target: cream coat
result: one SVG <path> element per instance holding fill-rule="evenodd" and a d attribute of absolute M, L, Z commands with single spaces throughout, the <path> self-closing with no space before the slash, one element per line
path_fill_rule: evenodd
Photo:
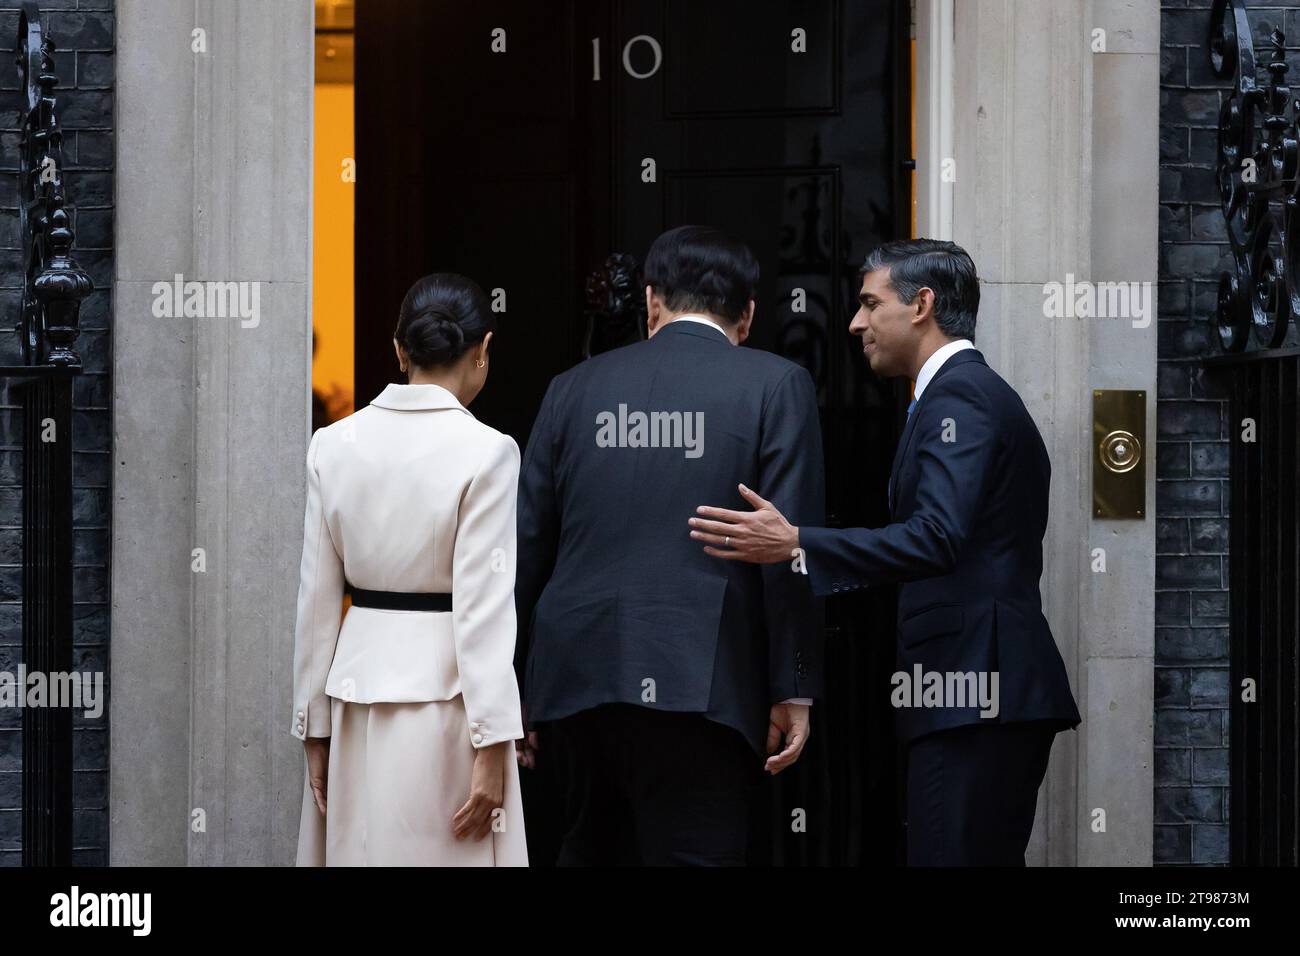
<path fill-rule="evenodd" d="M 520 456 L 515 440 L 477 421 L 449 391 L 435 385 L 390 385 L 368 407 L 315 433 L 308 451 L 308 496 L 297 615 L 291 733 L 298 738 L 331 736 L 331 698 L 359 703 L 444 701 L 463 696 L 466 737 L 475 748 L 522 737 L 520 701 L 513 663 L 516 629 L 514 598 L 516 539 L 516 493 Z M 448 613 L 350 608 L 340 627 L 345 580 L 358 588 L 383 591 L 452 592 L 454 610 Z"/>

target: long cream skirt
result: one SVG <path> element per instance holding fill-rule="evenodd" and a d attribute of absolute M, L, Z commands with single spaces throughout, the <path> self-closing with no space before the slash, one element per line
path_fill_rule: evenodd
<path fill-rule="evenodd" d="M 452 817 L 468 799 L 475 751 L 470 741 L 461 697 L 444 702 L 359 704 L 331 698 L 332 733 L 327 784 L 327 818 L 319 814 L 305 779 L 297 860 L 299 866 L 527 866 L 527 857 L 518 768 L 512 752 L 506 762 L 503 811 L 493 831 L 480 841 L 470 837 L 458 841 L 452 831 Z"/>

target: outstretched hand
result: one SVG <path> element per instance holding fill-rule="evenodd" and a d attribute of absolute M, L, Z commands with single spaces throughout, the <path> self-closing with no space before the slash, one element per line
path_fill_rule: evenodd
<path fill-rule="evenodd" d="M 792 559 L 799 548 L 798 528 L 791 525 L 774 506 L 741 483 L 738 491 L 756 509 L 750 513 L 706 506 L 697 507 L 697 516 L 690 519 L 691 537 L 704 543 L 706 554 L 720 558 L 761 564 L 774 563 Z"/>

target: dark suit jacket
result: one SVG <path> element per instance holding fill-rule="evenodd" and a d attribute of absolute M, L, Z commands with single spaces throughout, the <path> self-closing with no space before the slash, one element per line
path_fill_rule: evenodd
<path fill-rule="evenodd" d="M 999 723 L 1046 719 L 1070 728 L 1081 722 L 1064 667 L 1041 607 L 1042 542 L 1047 524 L 1050 464 L 1040 433 L 1017 393 L 987 365 L 979 351 L 970 348 L 951 355 L 929 382 L 905 428 L 892 468 L 892 525 L 877 529 L 800 528 L 800 545 L 806 554 L 810 582 L 817 594 L 847 592 L 875 583 L 902 581 L 897 626 L 900 669 L 912 676 L 918 663 L 923 672 L 998 673 Z M 948 727 L 991 722 L 976 707 L 899 708 L 899 731 L 905 740 Z"/>
<path fill-rule="evenodd" d="M 701 502 L 748 510 L 736 487 L 743 482 L 779 507 L 793 521 L 824 522 L 824 469 L 813 381 L 804 369 L 774 354 L 732 345 L 719 330 L 694 322 L 677 321 L 662 328 L 653 338 L 594 357 L 552 380 L 523 457 L 519 489 L 516 603 L 520 632 L 517 649 L 528 723 L 557 719 L 606 703 L 623 702 L 672 711 L 697 712 L 739 731 L 756 751 L 763 753 L 770 705 L 791 697 L 816 697 L 821 691 L 823 631 L 820 601 L 790 564 L 756 566 L 709 557 L 689 534 L 688 520 Z M 703 413 L 703 443 L 699 457 L 688 457 L 683 447 L 599 447 L 597 426 L 604 416 L 620 416 L 620 405 L 629 419 L 634 412 Z"/>

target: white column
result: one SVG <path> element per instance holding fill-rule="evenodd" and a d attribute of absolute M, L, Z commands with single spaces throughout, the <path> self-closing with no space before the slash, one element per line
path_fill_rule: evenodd
<path fill-rule="evenodd" d="M 992 365 L 1017 389 L 1042 431 L 1052 462 L 1051 518 L 1045 545 L 1044 603 L 1085 721 L 1076 733 L 1059 735 L 1041 795 L 1029 859 L 1038 864 L 1150 864 L 1152 837 L 1152 722 L 1153 718 L 1155 323 L 1142 330 L 1121 319 L 1045 318 L 1043 284 L 1077 280 L 1155 282 L 1158 209 L 1158 0 L 956 0 L 953 48 L 955 195 L 953 237 L 973 255 L 983 281 L 977 343 Z M 1093 388 L 1146 389 L 1148 396 L 1148 517 L 1143 521 L 1094 522 L 1091 513 L 1091 392 Z M 1107 574 L 1093 574 L 1088 555 L 1094 546 L 1107 549 Z M 1105 812 L 1105 832 L 1094 832 L 1092 824 L 1095 810 Z M 1106 53 L 1094 52 L 1095 29 L 1104 30 Z M 918 50 L 935 45 L 918 36 Z"/>
<path fill-rule="evenodd" d="M 110 830 L 111 864 L 280 864 L 293 862 L 303 769 L 301 746 L 288 735 L 294 607 L 302 529 L 306 441 L 309 425 L 313 10 L 310 0 L 200 0 L 184 3 L 118 0 L 118 119 L 114 382 L 114 501 Z M 188 281 L 258 283 L 260 315 L 256 325 L 233 318 L 155 318 L 152 286 L 179 273 Z M 204 549 L 206 571 L 190 569 L 194 548 Z M 203 813 L 206 829 L 195 833 L 196 810 Z M 197 29 L 207 49 L 195 51 Z"/>
<path fill-rule="evenodd" d="M 1155 312 L 1158 274 L 1160 6 L 1158 0 L 1091 0 L 1090 43 L 1105 42 L 1105 52 L 1092 53 L 1091 260 L 1093 281 L 1149 282 L 1151 311 L 1144 329 L 1125 319 L 1089 319 L 1089 396 L 1092 389 L 1140 389 L 1146 391 L 1146 518 L 1136 521 L 1089 520 L 1089 546 L 1106 550 L 1107 573 L 1084 573 L 1081 590 L 1081 619 L 1086 636 L 1087 691 L 1083 760 L 1088 770 L 1080 791 L 1081 809 L 1092 815 L 1099 809 L 1106 811 L 1107 832 L 1093 832 L 1086 818 L 1080 828 L 1078 863 L 1082 865 L 1151 865 L 1153 852 L 1155 499 L 1157 325 Z M 1090 504 L 1090 463 L 1084 473 L 1085 505 Z"/>
<path fill-rule="evenodd" d="M 954 0 L 916 0 L 915 120 L 916 132 L 916 184 L 915 213 L 916 235 L 929 238 L 951 240 L 953 226 L 955 170 L 953 147 L 954 121 Z"/>

